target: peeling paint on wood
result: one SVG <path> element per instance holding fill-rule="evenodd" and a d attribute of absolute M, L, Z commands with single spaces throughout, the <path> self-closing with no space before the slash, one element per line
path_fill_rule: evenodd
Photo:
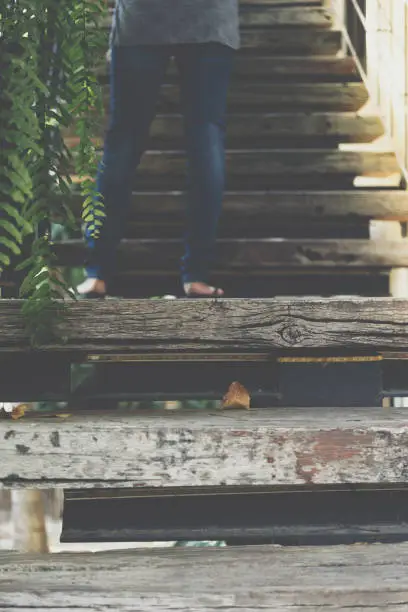
<path fill-rule="evenodd" d="M 162 413 L 95 416 L 76 416 L 58 423 L 58 446 L 54 443 L 57 426 L 54 419 L 24 420 L 12 424 L 6 421 L 0 422 L 0 486 L 55 487 L 83 488 L 88 487 L 268 485 L 408 482 L 408 420 L 404 411 L 393 411 L 389 416 L 380 409 L 302 410 L 280 409 L 244 412 L 190 413 Z M 22 455 L 17 447 L 24 447 L 27 451 Z"/>

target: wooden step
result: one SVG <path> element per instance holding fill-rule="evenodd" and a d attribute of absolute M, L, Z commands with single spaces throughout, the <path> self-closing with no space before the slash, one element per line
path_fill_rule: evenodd
<path fill-rule="evenodd" d="M 328 29 L 332 27 L 333 23 L 333 17 L 330 11 L 319 6 L 312 5 L 308 7 L 292 5 L 274 6 L 267 3 L 248 3 L 242 2 L 240 8 L 240 25 L 242 29 L 250 27 L 260 27 L 283 28 L 288 27 L 320 29 Z M 112 20 L 112 11 L 103 23 L 103 27 L 110 28 Z"/>
<path fill-rule="evenodd" d="M 375 219 L 408 221 L 408 193 L 403 190 L 355 190 L 353 191 L 281 191 L 227 192 L 224 198 L 223 211 L 224 223 L 243 223 L 248 229 L 252 224 L 267 225 L 272 232 L 272 224 L 281 219 L 289 219 L 295 226 L 300 220 L 302 224 L 306 219 L 321 221 L 325 219 L 335 219 L 339 223 L 343 220 L 354 224 L 359 219 Z M 133 194 L 129 220 L 131 224 L 149 223 L 158 227 L 163 224 L 172 223 L 181 224 L 184 220 L 186 194 L 182 192 L 167 192 L 137 192 Z M 83 198 L 74 194 L 67 202 L 78 217 L 81 211 Z"/>
<path fill-rule="evenodd" d="M 394 152 L 350 151 L 339 151 L 308 149 L 255 150 L 230 150 L 226 152 L 227 168 L 227 189 L 233 190 L 242 189 L 247 190 L 292 188 L 296 180 L 296 189 L 335 189 L 352 187 L 357 177 L 377 179 L 377 186 L 381 187 L 381 178 L 386 186 L 393 185 L 398 187 L 401 181 L 401 174 Z M 181 151 L 148 151 L 144 156 L 138 171 L 135 175 L 134 184 L 136 189 L 181 189 L 185 180 L 185 153 Z"/>
<path fill-rule="evenodd" d="M 352 113 L 265 113 L 261 111 L 257 113 L 238 113 L 230 114 L 227 121 L 226 145 L 230 148 L 295 148 L 300 147 L 319 148 L 334 147 L 341 143 L 369 143 L 382 136 L 384 132 L 383 125 L 379 117 Z M 184 148 L 183 123 L 182 116 L 177 114 L 158 115 L 151 126 L 150 149 Z M 105 117 L 100 123 L 93 143 L 100 149 L 103 145 L 103 136 L 109 119 Z M 78 145 L 79 137 L 75 135 L 75 126 L 65 131 L 65 143 L 71 148 Z"/>
<path fill-rule="evenodd" d="M 297 28 L 289 26 L 282 28 L 245 28 L 241 33 L 241 49 L 240 53 L 257 54 L 262 53 L 270 53 L 274 55 L 293 55 L 297 56 L 308 55 L 335 55 L 340 51 L 342 36 L 341 30 L 327 29 Z"/>
<path fill-rule="evenodd" d="M 396 409 L 386 413 L 381 409 L 287 409 L 276 409 L 217 411 L 209 412 L 197 409 L 193 412 L 156 410 L 117 414 L 71 415 L 65 420 L 42 417 L 21 419 L 18 423 L 6 420 L 0 421 L 2 444 L 0 452 L 0 486 L 52 488 L 161 487 L 220 487 L 229 485 L 260 486 L 362 483 L 375 484 L 405 481 L 405 462 L 401 460 L 401 450 L 408 441 L 408 427 L 405 411 Z M 255 321 L 259 322 L 259 313 L 255 313 Z"/>
<path fill-rule="evenodd" d="M 399 612 L 404 608 L 408 595 L 408 579 L 406 569 L 408 561 L 408 545 L 402 544 L 297 548 L 282 548 L 269 546 L 210 548 L 185 548 L 87 553 L 62 553 L 55 555 L 23 555 L 6 551 L 0 555 L 0 587 L 4 606 L 9 610 L 16 608 L 35 610 L 58 609 L 62 600 L 66 609 L 91 610 L 113 609 L 118 612 L 140 610 L 152 612 L 176 609 L 180 612 L 215 612 L 223 609 L 228 612 L 268 610 L 272 612 L 346 612 L 351 609 L 361 612 Z"/>
<path fill-rule="evenodd" d="M 342 83 L 291 83 L 233 82 L 230 88 L 228 106 L 230 112 L 257 112 L 261 111 L 270 112 L 352 112 L 360 110 L 368 100 L 368 93 L 364 84 L 356 82 Z M 162 87 L 158 106 L 159 112 L 169 113 L 180 112 L 179 87 L 175 84 L 167 84 Z M 109 104 L 109 90 L 105 85 L 103 93 L 105 111 L 107 112 Z"/>
<path fill-rule="evenodd" d="M 261 56 L 250 56 L 239 52 L 235 60 L 233 75 L 233 80 L 266 80 L 270 82 L 284 82 L 288 81 L 307 82 L 338 82 L 361 81 L 354 59 L 349 57 L 333 56 L 311 57 Z M 109 74 L 109 63 L 103 60 L 96 71 L 101 83 L 107 82 Z M 177 80 L 178 74 L 175 62 L 171 62 L 166 77 L 167 81 Z"/>
<path fill-rule="evenodd" d="M 230 273 L 234 271 L 250 275 L 257 272 L 273 274 L 277 270 L 284 268 L 318 269 L 327 268 L 358 268 L 389 269 L 395 267 L 408 267 L 408 239 L 399 242 L 350 239 L 248 239 L 222 239 L 218 241 L 217 252 L 217 268 Z M 136 274 L 149 273 L 153 270 L 159 271 L 178 270 L 180 259 L 183 253 L 183 244 L 181 240 L 171 239 L 125 239 L 121 245 L 121 270 L 136 271 Z M 78 239 L 54 244 L 60 265 L 81 266 L 86 258 L 84 243 Z"/>
<path fill-rule="evenodd" d="M 86 355 L 93 351 L 115 353 L 151 351 L 162 356 L 177 355 L 177 350 L 195 354 L 207 351 L 222 353 L 250 351 L 273 353 L 287 351 L 317 350 L 392 351 L 408 352 L 408 302 L 402 299 L 382 298 L 339 298 L 327 299 L 310 297 L 306 298 L 268 299 L 176 300 L 86 300 L 67 303 L 60 329 L 66 340 L 42 348 L 67 354 Z M 28 336 L 21 310 L 24 301 L 1 299 L 0 304 L 0 320 L 1 326 L 0 349 L 2 353 L 28 350 Z"/>

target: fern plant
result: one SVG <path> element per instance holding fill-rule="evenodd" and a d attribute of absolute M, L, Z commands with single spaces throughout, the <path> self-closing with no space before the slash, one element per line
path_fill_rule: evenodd
<path fill-rule="evenodd" d="M 32 342 L 36 344 L 54 340 L 63 311 L 60 298 L 67 294 L 68 288 L 58 269 L 51 239 L 51 219 L 56 214 L 71 226 L 75 220 L 68 204 L 72 190 L 70 173 L 74 159 L 77 175 L 82 179 L 81 192 L 85 200 L 84 215 L 96 237 L 104 215 L 102 203 L 94 204 L 92 176 L 96 169 L 96 154 L 91 141 L 94 115 L 102 112 L 102 99 L 94 72 L 94 61 L 104 52 L 105 36 L 98 26 L 106 11 L 104 0 L 5 0 L 6 5 L 0 12 L 0 271 L 10 267 L 26 271 L 26 275 L 20 287 L 20 295 L 26 298 L 23 309 Z M 79 139 L 75 158 L 64 142 L 62 133 L 70 124 L 75 124 Z"/>

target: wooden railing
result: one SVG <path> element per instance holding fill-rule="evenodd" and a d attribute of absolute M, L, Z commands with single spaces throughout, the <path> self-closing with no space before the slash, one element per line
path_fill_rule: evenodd
<path fill-rule="evenodd" d="M 408 131 L 407 110 L 408 88 L 408 4 L 406 0 L 327 0 L 327 4 L 336 11 L 338 22 L 344 30 L 345 50 L 355 57 L 371 95 L 372 102 L 380 112 L 388 134 L 391 138 L 400 163 L 408 178 Z"/>

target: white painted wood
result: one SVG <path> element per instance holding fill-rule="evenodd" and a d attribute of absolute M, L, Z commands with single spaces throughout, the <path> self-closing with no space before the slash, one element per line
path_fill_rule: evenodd
<path fill-rule="evenodd" d="M 406 482 L 408 478 L 406 451 L 408 443 L 408 421 L 406 411 L 375 409 L 342 409 L 338 410 L 328 409 L 280 409 L 251 411 L 179 412 L 167 411 L 122 415 L 74 416 L 63 421 L 50 419 L 0 423 L 0 486 L 81 488 L 149 486 L 155 487 L 245 485 L 360 483 Z"/>

